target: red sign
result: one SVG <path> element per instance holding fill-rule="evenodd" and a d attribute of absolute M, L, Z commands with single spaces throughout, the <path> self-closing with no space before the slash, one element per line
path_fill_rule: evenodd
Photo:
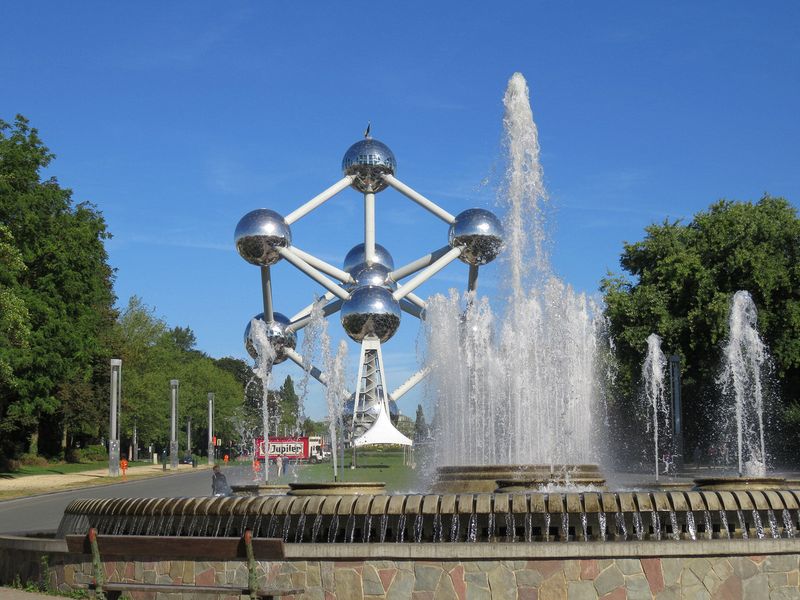
<path fill-rule="evenodd" d="M 309 442 L 308 437 L 291 438 L 289 437 L 275 437 L 269 439 L 269 455 L 270 459 L 274 459 L 280 456 L 287 458 L 302 459 L 309 459 Z M 255 438 L 256 450 L 256 459 L 260 460 L 264 460 L 264 442 L 263 438 Z"/>

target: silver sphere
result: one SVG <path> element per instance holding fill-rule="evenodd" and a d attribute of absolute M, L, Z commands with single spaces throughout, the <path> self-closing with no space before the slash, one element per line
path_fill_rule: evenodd
<path fill-rule="evenodd" d="M 500 220 L 490 211 L 477 208 L 472 208 L 464 211 L 457 216 L 454 223 L 450 226 L 448 240 L 451 247 L 462 247 L 463 251 L 459 258 L 465 263 L 476 266 L 486 264 L 495 259 L 502 249 L 503 245 L 504 231 Z"/>
<path fill-rule="evenodd" d="M 380 286 L 393 290 L 397 290 L 397 283 L 388 278 L 389 269 L 379 264 L 375 264 L 370 266 L 366 266 L 352 274 L 355 281 L 350 287 L 354 289 L 365 286 Z"/>
<path fill-rule="evenodd" d="M 363 193 L 377 193 L 386 188 L 388 184 L 382 179 L 382 174 L 394 174 L 396 170 L 396 159 L 391 150 L 383 143 L 375 139 L 365 138 L 352 145 L 346 152 L 343 158 L 342 165 L 343 174 L 356 176 L 351 186 Z"/>
<path fill-rule="evenodd" d="M 284 351 L 285 348 L 295 349 L 297 340 L 295 331 L 287 332 L 286 329 L 290 322 L 286 316 L 277 312 L 273 312 L 273 321 L 267 324 L 267 337 L 276 355 L 273 365 L 284 362 L 287 357 Z M 245 347 L 249 355 L 254 359 L 258 358 L 258 354 L 251 336 L 251 321 L 249 321 L 245 329 L 244 336 Z M 260 313 L 253 318 L 264 321 L 264 314 Z"/>
<path fill-rule="evenodd" d="M 379 244 L 375 244 L 375 260 L 372 265 L 368 265 L 366 259 L 365 244 L 361 243 L 353 247 L 347 254 L 343 263 L 343 270 L 354 276 L 360 271 L 369 266 L 379 265 L 390 271 L 394 270 L 394 262 L 392 257 L 388 250 Z"/>
<path fill-rule="evenodd" d="M 261 266 L 269 266 L 278 262 L 281 257 L 275 248 L 284 248 L 291 245 L 291 231 L 289 226 L 281 215 L 274 211 L 267 209 L 256 209 L 246 214 L 238 223 L 235 232 L 235 243 L 238 253 L 249 263 Z"/>
<path fill-rule="evenodd" d="M 341 310 L 341 323 L 348 336 L 356 342 L 360 342 L 369 335 L 373 335 L 379 338 L 382 343 L 388 341 L 398 329 L 401 318 L 401 311 L 399 303 L 392 296 L 392 292 L 383 287 L 373 286 L 359 287 L 351 293 L 351 297 L 343 303 Z"/>

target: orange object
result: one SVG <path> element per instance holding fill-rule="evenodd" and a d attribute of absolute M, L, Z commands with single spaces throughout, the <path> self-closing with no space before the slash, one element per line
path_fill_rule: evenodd
<path fill-rule="evenodd" d="M 128 461 L 124 458 L 120 460 L 119 465 L 122 472 L 122 479 L 126 481 L 126 473 L 128 466 Z"/>
<path fill-rule="evenodd" d="M 229 462 L 229 455 L 225 454 L 223 459 L 226 464 Z"/>

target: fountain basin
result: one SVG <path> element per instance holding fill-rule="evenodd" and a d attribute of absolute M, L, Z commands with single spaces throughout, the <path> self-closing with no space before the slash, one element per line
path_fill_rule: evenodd
<path fill-rule="evenodd" d="M 715 477 L 699 478 L 694 480 L 696 489 L 701 490 L 716 490 L 720 491 L 724 490 L 728 491 L 733 490 L 778 490 L 786 488 L 786 479 L 781 477 L 747 477 L 725 476 L 719 476 Z"/>
<path fill-rule="evenodd" d="M 366 494 L 382 494 L 385 490 L 385 483 L 381 482 L 310 482 L 306 483 L 290 483 L 288 495 L 295 496 L 359 495 Z"/>
<path fill-rule="evenodd" d="M 580 487 L 585 488 L 591 486 L 597 489 L 604 489 L 605 480 L 597 465 L 585 464 L 561 465 L 533 465 L 472 465 L 446 466 L 437 468 L 437 481 L 433 487 L 433 492 L 452 493 L 511 492 L 540 489 L 547 486 Z"/>

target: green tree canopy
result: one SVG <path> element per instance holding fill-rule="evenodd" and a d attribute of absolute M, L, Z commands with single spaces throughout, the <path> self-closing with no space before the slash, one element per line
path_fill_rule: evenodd
<path fill-rule="evenodd" d="M 0 386 L 0 438 L 4 439 L 1 452 L 14 453 L 28 446 L 29 451 L 38 452 L 41 438 L 44 453 L 55 454 L 64 448 L 71 425 L 78 423 L 81 429 L 96 427 L 98 419 L 97 386 L 101 385 L 98 368 L 108 357 L 107 333 L 114 319 L 112 281 L 112 271 L 108 265 L 104 242 L 109 236 L 102 215 L 89 203 L 72 204 L 72 191 L 60 187 L 55 178 L 42 179 L 40 173 L 54 157 L 24 117 L 18 115 L 13 124 L 0 120 L 0 223 L 6 226 L 5 243 L 11 240 L 25 268 L 16 270 L 15 297 L 28 309 L 30 332 L 27 346 L 8 352 L 8 344 L 0 344 L 0 355 L 13 373 L 14 385 Z"/>
<path fill-rule="evenodd" d="M 765 196 L 756 203 L 720 201 L 695 216 L 690 223 L 670 222 L 648 226 L 643 241 L 625 244 L 620 262 L 627 275 L 609 275 L 602 283 L 610 329 L 616 344 L 620 370 L 618 382 L 621 389 L 634 389 L 646 350 L 646 338 L 651 332 L 661 335 L 665 353 L 680 355 L 683 367 L 684 416 L 688 433 L 695 443 L 700 440 L 712 417 L 709 407 L 717 396 L 714 382 L 720 365 L 720 347 L 728 333 L 727 317 L 732 296 L 738 289 L 750 292 L 759 310 L 759 329 L 774 358 L 784 404 L 798 401 L 800 377 L 800 223 L 795 208 L 784 199 Z"/>

